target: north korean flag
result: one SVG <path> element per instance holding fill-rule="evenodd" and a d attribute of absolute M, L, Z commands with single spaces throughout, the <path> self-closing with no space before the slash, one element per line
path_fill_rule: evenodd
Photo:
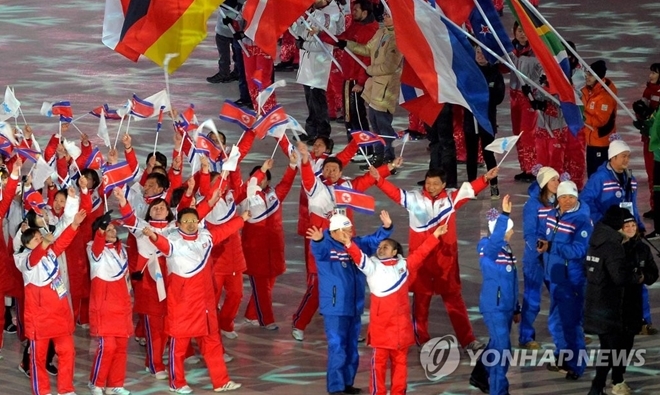
<path fill-rule="evenodd" d="M 352 139 L 356 141 L 358 145 L 362 147 L 371 145 L 376 143 L 380 143 L 385 145 L 385 141 L 379 136 L 373 133 L 366 131 L 359 130 L 357 131 L 351 132 Z"/>
<path fill-rule="evenodd" d="M 32 208 L 35 212 L 39 213 L 39 209 L 40 210 L 46 207 L 46 203 L 45 203 L 41 194 L 33 189 L 29 189 L 31 190 L 24 192 L 23 198 L 26 205 Z"/>
<path fill-rule="evenodd" d="M 131 182 L 137 174 L 138 168 L 136 168 L 133 172 L 128 162 L 124 161 L 113 165 L 106 166 L 103 170 L 102 182 L 104 193 L 108 194 L 116 187 L 120 188 L 129 182 Z"/>
<path fill-rule="evenodd" d="M 265 115 L 256 122 L 254 124 L 252 128 L 258 138 L 263 139 L 268 133 L 271 129 L 281 125 L 287 124 L 289 122 L 288 117 L 286 113 L 282 107 L 278 105 Z"/>
<path fill-rule="evenodd" d="M 247 130 L 252 128 L 256 120 L 256 112 L 248 110 L 244 110 L 232 102 L 226 99 L 221 109 L 219 114 L 219 118 L 225 121 L 237 124 L 244 130 Z"/>
<path fill-rule="evenodd" d="M 334 189 L 335 202 L 338 207 L 347 207 L 359 212 L 367 214 L 373 214 L 375 210 L 375 200 L 373 197 L 345 187 L 335 186 Z"/>
<path fill-rule="evenodd" d="M 73 114 L 71 105 L 69 101 L 63 101 L 59 102 L 52 103 L 52 108 L 51 110 L 53 115 L 57 115 L 60 117 L 60 121 L 70 123 L 73 119 Z"/>
<path fill-rule="evenodd" d="M 222 149 L 215 144 L 212 140 L 205 136 L 201 135 L 197 137 L 196 146 L 196 151 L 204 154 L 208 156 L 209 160 L 213 161 L 214 163 L 224 159 L 226 156 Z"/>
<path fill-rule="evenodd" d="M 141 99 L 134 94 L 133 94 L 131 114 L 139 118 L 146 118 L 151 117 L 154 113 L 154 106 L 151 102 Z"/>
<path fill-rule="evenodd" d="M 41 155 L 41 152 L 35 150 L 24 148 L 16 147 L 15 150 L 23 160 L 28 160 L 34 163 L 37 163 L 38 159 L 38 155 Z"/>
<path fill-rule="evenodd" d="M 83 167 L 85 169 L 100 170 L 104 164 L 104 160 L 103 156 L 98 147 L 95 147 L 92 152 L 87 159 Z"/>

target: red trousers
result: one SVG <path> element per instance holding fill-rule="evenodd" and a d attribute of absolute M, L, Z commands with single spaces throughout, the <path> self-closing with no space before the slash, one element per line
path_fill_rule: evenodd
<path fill-rule="evenodd" d="M 408 347 L 396 350 L 383 348 L 374 348 L 371 360 L 371 369 L 369 389 L 371 395 L 387 395 L 386 383 L 387 363 L 390 362 L 391 370 L 391 382 L 390 395 L 402 395 L 406 394 L 407 384 L 407 359 Z"/>
<path fill-rule="evenodd" d="M 566 127 L 558 130 L 552 130 L 552 135 L 545 129 L 537 128 L 535 132 L 535 146 L 537 159 L 537 163 L 542 165 L 551 167 L 561 174 L 566 171 L 565 164 L 565 154 L 567 139 L 567 134 L 571 132 Z"/>
<path fill-rule="evenodd" d="M 311 321 L 319 307 L 318 277 L 317 273 L 307 273 L 307 288 L 302 300 L 297 310 L 293 316 L 293 327 L 297 329 L 304 330 Z"/>
<path fill-rule="evenodd" d="M 58 360 L 57 393 L 62 394 L 73 392 L 74 388 L 73 380 L 75 360 L 75 349 L 72 335 L 68 335 L 49 339 L 45 339 L 31 340 L 31 350 L 30 359 L 32 394 L 39 395 L 51 394 L 49 374 L 46 369 L 46 357 L 50 339 L 53 341 Z"/>
<path fill-rule="evenodd" d="M 252 293 L 245 312 L 245 318 L 252 320 L 258 320 L 260 326 L 265 326 L 276 322 L 275 321 L 272 303 L 272 291 L 277 277 L 259 277 L 249 276 L 249 280 L 252 288 Z"/>
<path fill-rule="evenodd" d="M 343 92 L 344 78 L 343 74 L 333 62 L 331 69 L 326 93 L 326 97 L 328 110 L 328 114 L 330 118 L 335 118 L 340 115 L 343 116 L 344 109 L 343 100 Z M 334 48 L 333 55 L 337 61 L 341 63 L 341 59 L 345 51 Z"/>
<path fill-rule="evenodd" d="M 168 340 L 168 336 L 165 331 L 165 317 L 160 316 L 144 315 L 144 325 L 146 336 L 146 346 L 147 352 L 145 360 L 145 367 L 149 368 L 149 373 L 153 374 L 166 370 L 163 360 L 163 353 Z"/>
<path fill-rule="evenodd" d="M 79 324 L 89 324 L 89 299 L 87 296 L 86 298 L 74 297 L 73 294 L 71 298 L 72 304 L 73 314 L 75 321 Z"/>
<path fill-rule="evenodd" d="M 135 325 L 135 329 L 134 333 L 136 338 L 144 338 L 146 337 L 146 333 L 144 319 L 144 315 L 142 314 L 137 314 L 138 318 L 138 320 L 136 324 Z"/>
<path fill-rule="evenodd" d="M 98 339 L 99 342 L 95 358 L 93 363 L 89 381 L 93 386 L 105 388 L 123 387 L 126 374 L 127 359 L 128 337 L 121 337 L 103 336 Z"/>
<path fill-rule="evenodd" d="M 511 117 L 513 134 L 517 136 L 523 133 L 516 145 L 520 167 L 523 172 L 531 173 L 532 168 L 536 163 L 536 156 L 534 150 L 535 146 L 534 141 L 534 131 L 536 127 L 537 119 L 537 113 L 531 106 L 529 101 L 520 90 L 510 90 L 511 104 Z"/>
<path fill-rule="evenodd" d="M 458 161 L 465 162 L 467 159 L 467 157 L 463 127 L 463 108 L 459 106 L 453 106 L 453 135 L 455 143 L 456 149 L 456 157 Z"/>
<path fill-rule="evenodd" d="M 564 166 L 565 170 L 571 177 L 571 179 L 576 185 L 579 191 L 583 188 L 585 180 L 586 164 L 586 145 L 584 132 L 580 131 L 576 137 L 570 131 L 566 133 L 566 143 L 564 157 Z"/>
<path fill-rule="evenodd" d="M 252 102 L 256 110 L 258 105 L 256 98 L 260 91 L 271 85 L 273 74 L 273 59 L 258 47 L 253 45 L 246 45 L 246 50 L 250 56 L 243 54 L 243 59 L 247 84 Z M 276 104 L 276 96 L 274 92 L 264 104 L 261 113 L 264 114 L 271 110 Z M 262 84 L 261 89 L 256 85 L 254 78 L 259 79 Z"/>
<path fill-rule="evenodd" d="M 224 350 L 218 333 L 212 333 L 205 336 L 195 338 L 200 347 L 201 353 L 207 366 L 213 388 L 217 388 L 223 386 L 230 380 L 223 357 Z M 169 380 L 170 388 L 180 388 L 188 384 L 185 377 L 184 362 L 189 350 L 191 338 L 182 337 L 180 338 L 171 338 L 169 356 L 170 378 Z"/>
<path fill-rule="evenodd" d="M 643 153 L 645 169 L 648 179 L 648 184 L 650 195 L 650 206 L 652 210 L 654 209 L 653 198 L 653 176 L 654 160 L 654 156 L 653 152 L 649 151 L 649 144 L 650 140 L 649 137 L 643 136 L 641 137 L 643 144 Z"/>
<path fill-rule="evenodd" d="M 243 294 L 243 281 L 242 272 L 236 272 L 232 274 L 222 274 L 214 273 L 215 291 L 216 301 L 219 305 L 223 288 L 225 295 L 221 308 L 218 313 L 218 321 L 219 329 L 228 332 L 234 331 L 234 320 L 237 315 Z"/>
<path fill-rule="evenodd" d="M 458 291 L 452 291 L 441 294 L 445 308 L 449 317 L 458 340 L 462 347 L 466 347 L 470 343 L 476 339 L 473 332 L 467 312 L 466 306 L 459 287 Z M 416 343 L 420 346 L 430 340 L 428 325 L 429 311 L 432 295 L 428 293 L 415 292 L 413 295 L 413 307 L 412 309 L 413 327 Z"/>

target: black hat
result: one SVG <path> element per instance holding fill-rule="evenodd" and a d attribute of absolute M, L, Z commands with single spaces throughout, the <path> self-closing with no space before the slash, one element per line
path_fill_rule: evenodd
<path fill-rule="evenodd" d="M 590 67 L 596 75 L 600 78 L 604 78 L 606 74 L 607 68 L 606 64 L 604 60 L 598 60 L 590 65 Z"/>
<path fill-rule="evenodd" d="M 601 220 L 603 224 L 608 226 L 617 231 L 622 229 L 625 217 L 630 214 L 629 211 L 616 205 L 612 205 L 605 213 L 605 214 Z"/>
<path fill-rule="evenodd" d="M 629 210 L 625 209 L 624 208 L 625 213 L 624 214 L 623 222 L 624 224 L 628 222 L 635 222 L 636 220 L 632 213 Z"/>

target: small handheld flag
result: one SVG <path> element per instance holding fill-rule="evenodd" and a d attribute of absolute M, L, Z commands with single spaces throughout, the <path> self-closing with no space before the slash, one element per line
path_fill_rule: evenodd
<path fill-rule="evenodd" d="M 371 196 L 359 192 L 352 189 L 339 186 L 334 186 L 334 193 L 335 201 L 337 206 L 346 207 L 350 208 L 356 211 L 368 214 L 373 214 L 375 210 L 375 199 Z"/>
<path fill-rule="evenodd" d="M 351 136 L 357 142 L 358 146 L 362 147 L 369 146 L 373 144 L 378 143 L 385 145 L 384 139 L 377 135 L 368 131 L 363 131 L 359 130 L 351 132 Z"/>
<path fill-rule="evenodd" d="M 221 108 L 219 115 L 219 118 L 225 121 L 237 124 L 244 130 L 251 129 L 256 120 L 256 113 L 252 111 L 248 110 L 244 110 L 232 102 L 228 100 L 226 100 Z"/>

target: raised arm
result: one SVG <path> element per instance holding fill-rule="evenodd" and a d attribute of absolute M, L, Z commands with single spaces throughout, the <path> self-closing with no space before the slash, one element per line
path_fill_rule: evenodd
<path fill-rule="evenodd" d="M 290 160 L 289 165 L 286 169 L 281 181 L 274 187 L 276 195 L 281 202 L 283 202 L 290 191 L 294 182 L 297 171 L 296 162 L 297 164 L 297 155 L 294 150 L 289 158 Z"/>
<path fill-rule="evenodd" d="M 432 252 L 439 243 L 439 237 L 447 233 L 448 229 L 448 224 L 444 224 L 438 227 L 437 227 L 433 234 L 429 235 L 421 245 L 411 253 L 407 259 L 407 268 L 413 274 L 417 272 L 422 265 L 427 256 Z"/>
<path fill-rule="evenodd" d="M 359 270 L 363 272 L 367 277 L 371 276 L 375 271 L 376 267 L 376 263 L 365 254 L 360 249 L 355 243 L 351 243 L 347 246 L 344 246 L 348 254 L 349 254 Z"/>

